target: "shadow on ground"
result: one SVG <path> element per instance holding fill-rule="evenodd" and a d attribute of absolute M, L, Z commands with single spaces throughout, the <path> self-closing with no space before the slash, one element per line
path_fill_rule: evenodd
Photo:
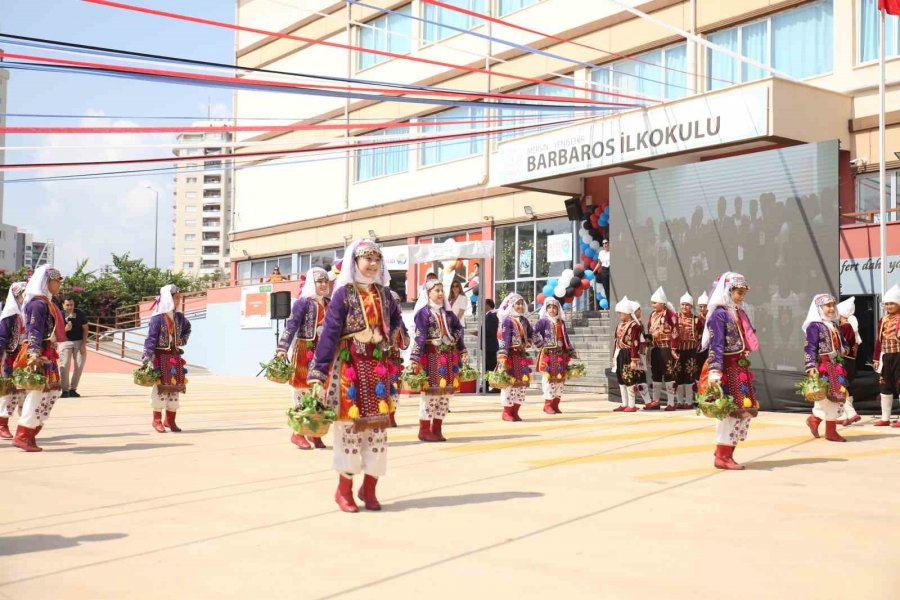
<path fill-rule="evenodd" d="M 0 537 L 0 556 L 8 556 L 75 547 L 90 542 L 108 541 L 127 537 L 126 533 L 107 533 L 103 534 L 92 534 L 70 537 L 52 534 L 35 534 L 18 536 Z"/>
<path fill-rule="evenodd" d="M 448 437 L 447 432 L 444 430 L 444 434 L 447 439 L 447 444 L 454 443 L 493 441 L 526 438 L 533 438 L 538 436 L 534 434 L 520 434 L 504 435 L 482 436 L 472 436 Z M 442 444 L 431 442 L 424 442 L 417 439 L 413 440 L 409 440 L 394 442 L 389 441 L 389 447 L 399 447 L 425 444 L 429 445 L 434 444 Z"/>
<path fill-rule="evenodd" d="M 110 454 L 110 453 L 157 449 L 171 447 L 176 447 L 191 446 L 194 444 L 180 443 L 163 443 L 159 444 L 147 443 L 130 443 L 122 446 L 84 446 L 72 445 L 66 448 L 54 448 L 49 450 L 52 452 L 68 452 L 76 454 L 95 455 Z"/>
<path fill-rule="evenodd" d="M 450 496 L 438 496 L 400 500 L 384 504 L 385 510 L 396 511 L 412 509 L 419 509 L 436 508 L 507 501 L 542 497 L 545 494 L 538 492 L 499 492 L 495 493 L 479 493 Z"/>
<path fill-rule="evenodd" d="M 780 468 L 814 464 L 837 462 L 847 462 L 847 459 L 841 458 L 799 458 L 791 459 L 747 462 L 745 465 L 747 470 L 753 470 L 768 471 Z"/>

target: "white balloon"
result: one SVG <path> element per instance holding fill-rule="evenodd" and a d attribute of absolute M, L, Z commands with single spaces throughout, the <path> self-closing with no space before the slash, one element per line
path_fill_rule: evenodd
<path fill-rule="evenodd" d="M 595 250 L 599 250 L 601 246 L 600 242 L 594 240 L 589 243 L 591 248 Z"/>
<path fill-rule="evenodd" d="M 564 297 L 565 295 L 566 287 L 562 285 L 558 285 L 554 290 L 554 295 L 558 297 Z"/>

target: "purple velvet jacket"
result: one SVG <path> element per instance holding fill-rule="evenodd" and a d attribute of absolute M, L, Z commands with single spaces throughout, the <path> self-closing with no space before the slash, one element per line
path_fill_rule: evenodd
<path fill-rule="evenodd" d="M 505 318 L 501 326 L 501 332 L 500 347 L 497 355 L 506 355 L 511 349 L 516 348 L 520 349 L 524 352 L 528 343 L 534 338 L 534 332 L 530 323 L 526 317 L 522 316 L 512 316 Z M 513 319 L 518 319 L 525 333 L 525 338 L 522 337 L 519 328 L 515 326 Z"/>
<path fill-rule="evenodd" d="M 418 311 L 414 316 L 415 330 L 414 344 L 410 356 L 411 360 L 419 362 L 421 356 L 427 343 L 435 340 L 439 345 L 442 335 L 437 318 L 430 306 L 426 306 Z M 456 345 L 456 350 L 460 352 L 466 351 L 464 340 L 464 329 L 456 315 L 446 309 L 442 309 L 448 333 Z"/>
<path fill-rule="evenodd" d="M 42 354 L 44 342 L 53 339 L 56 324 L 54 316 L 47 303 L 39 298 L 34 298 L 25 305 L 23 310 L 26 329 L 25 337 L 29 344 L 29 355 L 38 357 Z"/>
<path fill-rule="evenodd" d="M 839 329 L 837 332 L 837 340 L 841 347 L 835 348 L 830 330 L 824 323 L 818 322 L 813 322 L 808 327 L 806 333 L 805 356 L 805 369 L 817 368 L 819 355 L 831 354 L 833 359 L 846 353 Z"/>
<path fill-rule="evenodd" d="M 561 321 L 563 333 L 563 340 L 557 340 L 555 324 L 548 318 L 543 318 L 538 320 L 534 327 L 533 342 L 537 348 L 557 348 L 571 352 L 575 350 L 568 336 L 567 327 L 565 321 Z"/>
<path fill-rule="evenodd" d="M 172 344 L 168 329 L 165 325 L 165 316 L 161 314 L 151 317 L 146 340 L 144 345 L 143 360 L 148 361 L 154 358 L 156 350 L 166 350 L 170 348 Z M 187 344 L 191 331 L 191 324 L 183 313 L 175 311 L 173 317 L 175 325 L 175 346 L 179 347 Z"/>
<path fill-rule="evenodd" d="M 711 316 L 709 324 L 710 333 L 709 356 L 708 360 L 709 370 L 723 371 L 724 355 L 741 354 L 747 350 L 738 322 L 727 308 L 717 307 Z M 742 309 L 737 309 L 742 312 Z"/>
<path fill-rule="evenodd" d="M 323 308 L 316 300 L 309 298 L 299 298 L 293 303 L 291 315 L 281 336 L 277 348 L 287 352 L 296 336 L 299 340 L 313 341 L 316 337 L 319 310 L 327 310 L 328 299 L 323 300 L 327 306 Z"/>
<path fill-rule="evenodd" d="M 4 352 L 8 354 L 12 354 L 17 352 L 23 341 L 23 337 L 20 333 L 19 322 L 20 317 L 17 315 L 11 315 L 0 321 L 0 355 Z"/>
<path fill-rule="evenodd" d="M 338 351 L 340 341 L 366 329 L 367 324 L 361 300 L 353 284 L 349 284 L 335 290 L 326 311 L 325 321 L 316 349 L 312 367 L 306 380 L 324 382 Z M 409 344 L 409 337 L 402 320 L 400 308 L 387 288 L 374 283 L 382 304 L 381 329 L 385 344 L 389 345 L 399 331 L 403 349 Z"/>

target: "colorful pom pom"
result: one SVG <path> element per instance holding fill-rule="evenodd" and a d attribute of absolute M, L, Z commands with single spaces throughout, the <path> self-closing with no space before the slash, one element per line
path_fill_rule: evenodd
<path fill-rule="evenodd" d="M 311 349 L 306 352 L 306 356 L 307 360 L 311 360 L 314 358 L 314 354 Z"/>
<path fill-rule="evenodd" d="M 454 374 L 459 372 L 460 370 L 461 369 L 457 366 L 453 366 L 455 367 L 452 367 L 452 371 Z"/>
<path fill-rule="evenodd" d="M 170 371 L 172 375 L 176 375 L 177 373 L 177 369 L 176 367 L 172 367 Z"/>
<path fill-rule="evenodd" d="M 752 400 L 745 398 L 743 401 L 743 407 L 746 408 L 751 408 L 753 404 Z"/>
<path fill-rule="evenodd" d="M 446 387 L 447 384 L 446 379 L 442 378 L 439 381 L 439 387 Z"/>
<path fill-rule="evenodd" d="M 170 364 L 175 365 L 177 364 L 177 359 L 174 357 L 173 357 L 169 359 Z"/>
<path fill-rule="evenodd" d="M 446 355 L 441 355 L 439 358 L 440 365 L 441 364 L 446 365 L 448 361 Z"/>
<path fill-rule="evenodd" d="M 440 375 L 442 375 L 442 376 L 447 374 L 447 370 L 445 366 L 444 368 L 443 366 L 438 369 Z"/>
<path fill-rule="evenodd" d="M 376 396 L 380 398 L 386 396 L 386 385 L 382 382 L 378 382 L 375 387 L 375 392 Z"/>
<path fill-rule="evenodd" d="M 379 402 L 378 409 L 380 414 L 386 414 L 389 412 L 389 408 L 388 403 L 383 400 Z"/>
<path fill-rule="evenodd" d="M 347 367 L 344 372 L 344 373 L 348 380 L 352 381 L 356 381 L 357 377 L 357 374 L 354 367 L 350 366 L 352 367 Z"/>
<path fill-rule="evenodd" d="M 530 381 L 530 377 L 528 375 L 524 375 L 522 378 L 522 381 L 527 383 L 528 382 Z"/>
<path fill-rule="evenodd" d="M 348 398 L 352 401 L 355 401 L 357 397 L 357 389 L 355 385 L 351 385 L 348 389 L 347 394 Z"/>
<path fill-rule="evenodd" d="M 382 356 L 382 350 L 379 348 L 375 348 L 373 351 L 373 357 L 376 359 L 380 359 Z"/>
<path fill-rule="evenodd" d="M 357 406 L 356 405 L 352 405 L 349 409 L 347 414 L 348 418 L 353 419 L 358 419 L 359 417 L 359 410 Z"/>
<path fill-rule="evenodd" d="M 379 377 L 384 377 L 387 373 L 387 367 L 383 364 L 377 364 L 374 369 L 375 374 Z"/>

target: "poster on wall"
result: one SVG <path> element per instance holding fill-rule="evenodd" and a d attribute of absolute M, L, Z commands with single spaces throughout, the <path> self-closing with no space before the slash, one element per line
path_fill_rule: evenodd
<path fill-rule="evenodd" d="M 382 246 L 383 259 L 388 270 L 393 270 L 406 271 L 409 266 L 409 247 L 405 245 L 398 246 Z"/>
<path fill-rule="evenodd" d="M 262 328 L 271 328 L 270 307 L 270 296 L 274 287 L 270 284 L 263 285 L 245 286 L 241 288 L 241 302 L 240 325 L 241 329 Z"/>
<path fill-rule="evenodd" d="M 573 252 L 573 241 L 571 232 L 562 234 L 551 235 L 547 237 L 547 258 L 548 262 L 564 262 L 572 260 Z"/>
<path fill-rule="evenodd" d="M 530 275 L 532 272 L 532 249 L 520 249 L 519 253 L 518 268 L 520 275 Z"/>

